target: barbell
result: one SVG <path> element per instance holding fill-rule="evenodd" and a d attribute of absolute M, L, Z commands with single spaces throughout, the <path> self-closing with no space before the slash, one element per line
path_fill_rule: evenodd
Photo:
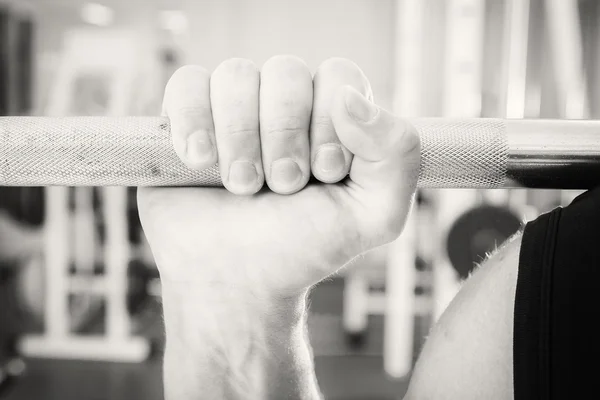
<path fill-rule="evenodd" d="M 189 170 L 179 159 L 172 148 L 169 119 L 165 117 L 4 117 L 0 119 L 0 186 L 222 186 L 218 166 L 199 171 Z M 532 120 L 423 118 L 409 120 L 419 133 L 422 143 L 422 154 L 418 185 L 422 188 L 522 188 L 588 189 L 600 184 L 600 121 L 584 120 Z"/>

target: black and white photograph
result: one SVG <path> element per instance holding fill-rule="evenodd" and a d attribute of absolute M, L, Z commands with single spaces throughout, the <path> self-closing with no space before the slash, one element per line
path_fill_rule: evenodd
<path fill-rule="evenodd" d="M 574 400 L 598 398 L 600 342 L 596 325 L 600 300 L 594 296 L 600 283 L 600 0 L 0 0 L 0 400 Z"/>

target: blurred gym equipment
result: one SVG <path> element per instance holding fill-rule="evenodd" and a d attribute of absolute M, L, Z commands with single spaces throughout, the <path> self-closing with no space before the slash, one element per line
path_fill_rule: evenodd
<path fill-rule="evenodd" d="M 385 292 L 377 295 L 383 298 L 383 313 L 385 318 L 383 359 L 384 369 L 387 375 L 393 378 L 399 378 L 410 373 L 414 356 L 414 343 L 416 311 L 424 308 L 419 306 L 424 300 L 424 296 L 415 296 L 415 288 L 417 280 L 417 272 L 414 266 L 417 255 L 417 222 L 416 206 L 407 221 L 402 236 L 388 246 L 386 261 L 385 282 Z M 425 38 L 422 26 L 426 19 L 426 10 L 424 2 L 412 1 L 402 1 L 397 4 L 395 17 L 396 25 L 395 61 L 397 69 L 394 76 L 396 83 L 394 94 L 394 112 L 398 115 L 415 118 L 423 115 L 424 98 L 418 83 L 423 82 L 424 52 L 422 44 Z"/>
<path fill-rule="evenodd" d="M 18 378 L 20 378 L 25 372 L 26 367 L 24 361 L 19 358 L 14 358 L 0 364 L 0 396 L 2 396 L 10 390 L 11 386 L 17 383 Z"/>
<path fill-rule="evenodd" d="M 0 188 L 0 254 L 0 329 L 0 396 L 4 396 L 25 372 L 25 364 L 18 353 L 15 343 L 22 327 L 12 325 L 19 320 L 15 297 L 18 293 L 15 283 L 18 266 L 27 262 L 28 258 L 35 254 L 41 243 L 39 233 L 31 226 L 39 222 L 41 216 L 30 208 L 31 200 L 39 191 L 34 188 L 23 190 L 19 188 Z M 32 107 L 32 88 L 33 72 L 32 67 L 34 23 L 32 13 L 26 4 L 11 4 L 0 1 L 0 115 L 29 115 Z"/>
<path fill-rule="evenodd" d="M 492 252 L 518 231 L 522 223 L 521 218 L 506 207 L 501 207 L 485 204 L 469 210 L 455 220 L 447 235 L 447 252 L 452 265 L 462 280 L 466 279 L 475 266 L 485 261 L 482 256 Z"/>
<path fill-rule="evenodd" d="M 101 189 L 100 198 L 104 233 L 101 247 L 96 234 L 96 212 L 93 199 L 93 189 L 86 187 L 75 188 L 72 200 L 67 187 L 51 187 L 46 189 L 45 258 L 43 263 L 45 291 L 44 329 L 42 335 L 26 335 L 19 342 L 19 350 L 28 356 L 138 362 L 146 359 L 150 352 L 150 344 L 143 338 L 133 335 L 131 317 L 128 311 L 128 268 L 131 258 L 129 219 L 129 198 L 127 189 L 122 187 L 106 187 Z M 88 31 L 74 31 L 66 39 L 61 71 L 51 98 L 49 115 L 122 115 L 128 112 L 134 90 L 136 71 L 135 65 L 145 60 L 136 58 L 139 54 L 133 37 L 126 31 L 100 34 Z M 93 335 L 82 335 L 80 331 L 72 329 L 72 320 L 88 319 L 98 314 L 101 308 L 104 312 L 104 332 Z M 101 248 L 102 275 L 94 273 L 97 262 L 96 248 Z M 79 316 L 70 305 L 81 304 Z M 74 211 L 70 210 L 70 203 L 74 204 Z"/>
<path fill-rule="evenodd" d="M 33 68 L 31 60 L 33 55 L 33 38 L 34 24 L 30 7 L 26 4 L 0 2 L 0 115 L 28 115 L 32 107 L 32 80 Z"/>
<path fill-rule="evenodd" d="M 446 2 L 444 13 L 444 34 L 440 39 L 444 46 L 445 56 L 442 63 L 443 75 L 440 110 L 441 116 L 453 118 L 480 118 L 482 109 L 483 59 L 485 16 L 485 2 L 480 0 L 451 0 Z M 474 203 L 477 197 L 477 191 L 467 187 L 462 190 L 441 190 L 432 195 L 433 210 L 438 239 L 445 237 L 451 224 L 460 212 Z M 436 321 L 459 290 L 460 283 L 444 251 L 438 251 L 433 258 L 433 321 Z M 473 140 L 472 134 L 464 139 Z"/>

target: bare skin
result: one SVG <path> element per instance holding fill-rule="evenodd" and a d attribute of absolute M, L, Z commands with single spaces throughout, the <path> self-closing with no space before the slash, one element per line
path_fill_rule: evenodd
<path fill-rule="evenodd" d="M 306 296 L 312 286 L 367 251 L 390 242 L 400 235 L 415 194 L 420 156 L 420 140 L 412 126 L 373 104 L 369 80 L 353 62 L 334 58 L 323 63 L 313 77 L 304 63 L 296 57 L 280 56 L 270 59 L 260 70 L 248 60 L 234 59 L 225 61 L 211 74 L 199 67 L 185 67 L 174 74 L 166 89 L 164 111 L 171 119 L 174 150 L 188 167 L 202 170 L 218 162 L 225 188 L 139 188 L 140 217 L 161 274 L 167 345 L 164 363 L 165 399 L 321 399 L 313 366 L 310 346 L 306 336 Z M 509 294 L 514 273 L 509 266 L 492 278 L 494 268 L 482 268 L 466 286 L 433 333 L 417 367 L 407 399 L 435 398 L 446 386 L 453 385 L 450 353 L 441 361 L 439 355 L 459 350 L 456 340 L 448 340 L 447 332 L 460 331 L 461 320 L 473 318 L 496 298 L 485 299 L 478 287 L 493 279 L 506 280 L 505 294 Z M 489 329 L 494 330 L 499 318 L 488 314 Z M 438 392 L 427 392 L 431 379 L 435 379 Z M 500 304 L 489 313 L 507 312 Z M 507 247 L 507 259 L 518 250 Z M 307 185 L 312 175 L 321 183 Z M 478 317 L 482 330 L 487 320 Z M 481 302 L 470 307 L 471 298 Z M 447 373 L 448 383 L 438 377 Z"/>

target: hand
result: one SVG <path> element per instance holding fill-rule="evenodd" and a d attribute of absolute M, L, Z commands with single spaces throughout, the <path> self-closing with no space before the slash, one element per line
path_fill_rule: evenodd
<path fill-rule="evenodd" d="M 369 83 L 358 66 L 344 59 L 331 59 L 320 66 L 313 79 L 306 65 L 295 57 L 281 56 L 270 59 L 260 71 L 248 60 L 234 59 L 222 63 L 211 76 L 201 67 L 186 67 L 175 73 L 166 88 L 164 111 L 170 117 L 174 149 L 189 168 L 204 169 L 218 161 L 224 188 L 139 188 L 138 195 L 140 218 L 161 275 L 166 336 L 165 370 L 165 399 L 211 398 L 278 399 L 285 398 L 320 399 L 304 325 L 307 289 L 365 251 L 392 241 L 400 234 L 414 195 L 420 160 L 420 139 L 413 128 L 373 104 Z M 324 183 L 306 186 L 312 176 Z"/>
<path fill-rule="evenodd" d="M 164 111 L 171 121 L 173 144 L 182 161 L 191 168 L 204 169 L 218 163 L 225 188 L 139 188 L 138 198 L 141 221 L 165 285 L 191 287 L 206 300 L 269 303 L 304 295 L 309 287 L 331 274 L 360 254 L 396 239 L 401 232 L 415 192 L 420 160 L 420 143 L 418 135 L 410 125 L 373 104 L 370 84 L 359 67 L 345 59 L 330 59 L 319 67 L 313 79 L 307 66 L 296 57 L 278 56 L 268 60 L 260 72 L 252 62 L 241 59 L 226 60 L 211 74 L 199 67 L 184 67 L 175 73 L 166 88 Z M 312 175 L 319 181 L 307 185 Z"/>

